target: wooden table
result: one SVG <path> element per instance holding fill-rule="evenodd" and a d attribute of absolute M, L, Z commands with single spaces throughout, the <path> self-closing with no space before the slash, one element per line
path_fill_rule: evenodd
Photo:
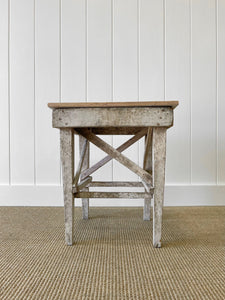
<path fill-rule="evenodd" d="M 161 247 L 162 212 L 164 197 L 165 173 L 166 145 L 166 132 L 169 127 L 173 126 L 173 110 L 178 105 L 178 101 L 162 101 L 154 102 L 118 102 L 96 103 L 49 103 L 48 105 L 52 110 L 52 127 L 60 129 L 60 138 L 61 156 L 63 180 L 65 223 L 65 240 L 68 245 L 72 245 L 74 241 L 74 198 L 82 198 L 83 218 L 88 220 L 89 202 L 89 198 L 144 198 L 144 203 L 143 220 L 150 220 L 150 214 L 151 200 L 154 195 L 153 216 L 153 247 Z M 141 181 L 135 182 L 124 181 L 118 182 L 93 181 L 90 175 L 112 159 L 115 159 L 139 176 Z M 140 139 L 145 136 L 145 150 L 143 156 L 143 168 L 140 167 L 121 153 L 123 151 Z M 103 141 L 98 135 L 102 134 L 107 135 L 132 135 L 132 137 L 116 149 Z M 89 187 L 101 187 L 143 187 L 143 192 L 96 192 L 90 191 Z M 107 154 L 102 160 L 90 167 L 89 164 L 89 142 L 93 143 Z M 80 156 L 80 160 L 74 175 L 74 134 L 79 134 Z"/>

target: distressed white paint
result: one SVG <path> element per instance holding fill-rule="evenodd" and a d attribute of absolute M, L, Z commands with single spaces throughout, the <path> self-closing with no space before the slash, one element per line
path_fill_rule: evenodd
<path fill-rule="evenodd" d="M 190 205 L 209 205 L 222 203 L 222 187 L 225 183 L 225 88 L 225 38 L 225 0 L 192 0 L 124 0 L 96 0 L 64 0 L 31 0 L 0 0 L 0 143 L 0 185 L 1 204 L 10 205 L 47 205 L 57 205 L 59 188 L 51 186 L 60 184 L 59 140 L 59 131 L 51 128 L 51 112 L 46 105 L 49 101 L 100 101 L 165 100 L 180 100 L 180 105 L 175 111 L 174 127 L 168 130 L 168 138 L 166 174 L 167 182 L 176 187 L 166 189 L 165 204 Z M 134 175 L 114 162 L 114 167 L 110 164 L 96 174 L 97 180 L 137 180 Z M 124 153 L 134 161 L 142 164 L 143 140 L 141 147 L 135 146 Z M 117 199 L 107 202 L 95 198 L 92 205 L 132 205 L 125 200 Z M 93 147 L 92 154 L 93 164 L 102 158 L 102 153 Z M 126 136 L 114 140 L 114 147 L 122 143 Z M 7 184 L 22 185 L 18 189 Z M 132 204 L 143 203 L 133 199 Z M 106 137 L 106 141 L 110 144 L 110 137 Z M 74 144 L 78 153 L 78 142 Z M 42 201 L 46 192 L 46 203 Z M 46 188 L 38 186 L 47 184 Z"/>
<path fill-rule="evenodd" d="M 74 241 L 74 196 L 72 190 L 74 174 L 74 131 L 70 127 L 65 129 L 60 129 L 60 150 L 62 166 L 63 187 L 64 201 L 64 208 L 65 230 L 65 240 L 68 245 L 72 245 Z"/>
<path fill-rule="evenodd" d="M 82 155 L 84 155 L 83 160 L 82 166 L 81 167 L 81 171 L 89 168 L 90 156 L 89 142 L 81 136 L 79 136 L 79 147 L 80 159 L 82 159 Z M 86 187 L 89 181 L 89 184 L 92 180 L 92 177 L 88 176 L 86 179 L 82 180 L 84 178 L 82 174 L 80 174 L 80 178 L 79 185 L 75 187 L 78 191 L 82 190 L 82 186 L 85 191 L 89 191 L 88 187 Z M 88 219 L 89 215 L 89 198 L 82 198 L 82 213 L 83 219 Z M 87 147 L 86 152 L 84 149 L 86 143 L 87 146 L 85 147 Z M 82 152 L 84 151 L 85 153 L 83 154 Z"/>
<path fill-rule="evenodd" d="M 162 214 L 164 199 L 164 195 L 165 173 L 166 149 L 166 128 L 161 128 L 157 127 L 153 129 L 153 137 L 152 141 L 153 147 L 153 159 L 154 163 L 153 165 L 154 187 L 154 194 L 153 217 L 153 243 L 154 247 L 161 248 L 161 240 L 162 218 Z"/>
<path fill-rule="evenodd" d="M 98 127 L 96 126 L 110 127 L 115 126 L 115 120 L 118 127 L 131 127 L 135 124 L 136 127 L 151 126 L 163 126 L 168 127 L 172 126 L 173 120 L 173 111 L 171 107 L 119 107 L 108 108 L 106 107 L 97 107 L 93 108 L 67 108 L 53 109 L 53 113 L 52 116 L 53 120 L 52 125 L 54 128 L 73 127 Z M 161 119 L 158 119 L 160 115 Z"/>

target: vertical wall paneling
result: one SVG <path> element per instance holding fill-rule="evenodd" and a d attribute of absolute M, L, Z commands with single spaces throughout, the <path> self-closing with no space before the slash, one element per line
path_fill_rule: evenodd
<path fill-rule="evenodd" d="M 217 39 L 218 37 L 217 44 L 218 48 L 217 51 L 218 56 L 217 57 L 217 64 L 218 94 L 217 93 L 218 101 L 218 184 L 225 184 L 225 1 L 221 0 L 218 0 L 217 4 L 217 14 L 218 12 L 217 18 L 218 32 Z"/>
<path fill-rule="evenodd" d="M 0 53 L 0 101 L 1 105 L 0 114 L 0 143 L 1 147 L 0 164 L 1 168 L 0 169 L 0 184 L 8 184 L 9 182 L 9 123 L 9 107 L 8 103 L 9 99 L 9 83 L 8 79 L 9 75 L 8 64 L 9 60 L 8 59 L 8 27 L 9 23 L 8 12 L 8 0 L 2 0 L 0 3 Z"/>
<path fill-rule="evenodd" d="M 114 50 L 114 101 L 137 101 L 138 97 L 138 60 L 139 62 L 138 53 L 138 16 L 139 12 L 138 5 L 139 4 L 138 0 L 126 0 L 124 1 L 114 0 L 114 14 L 113 23 L 114 41 L 113 40 Z M 124 180 L 125 177 L 128 180 L 137 180 L 137 176 L 129 170 L 116 161 L 113 162 L 113 176 L 114 180 Z M 138 145 L 137 143 L 123 152 L 127 156 L 137 163 L 138 163 Z M 114 147 L 118 146 L 125 141 L 129 137 L 119 136 L 113 139 Z"/>
<path fill-rule="evenodd" d="M 164 0 L 139 0 L 139 62 L 139 97 L 140 101 L 147 101 L 152 100 L 159 101 L 164 99 Z M 139 158 L 140 166 L 142 166 L 143 159 L 144 143 L 144 138 L 139 143 Z"/>
<path fill-rule="evenodd" d="M 192 1 L 192 75 L 192 145 L 192 179 L 194 184 L 203 183 L 216 183 L 216 13 L 215 0 L 210 0 L 204 1 L 202 0 Z"/>
<path fill-rule="evenodd" d="M 47 108 L 47 102 L 57 102 L 60 98 L 60 1 L 50 0 L 36 0 L 35 13 L 35 77 L 36 81 L 35 92 L 35 114 L 36 156 L 36 180 L 37 184 L 60 184 L 59 145 L 59 131 L 56 129 L 52 129 L 51 118 L 51 110 Z"/>
<path fill-rule="evenodd" d="M 167 147 L 166 183 L 174 186 L 169 188 L 182 191 L 186 185 L 190 186 L 187 190 L 192 195 L 199 184 L 202 192 L 200 199 L 192 200 L 199 204 L 210 203 L 204 198 L 210 184 L 216 190 L 215 203 L 221 203 L 221 196 L 225 183 L 225 50 L 225 0 L 219 0 L 39 0 L 0 0 L 0 143 L 0 192 L 5 193 L 5 184 L 10 195 L 14 195 L 13 189 L 27 188 L 36 190 L 51 186 L 61 186 L 59 130 L 52 128 L 51 111 L 47 106 L 47 102 L 122 101 L 178 100 L 180 104 L 174 113 L 174 127 L 168 130 Z M 138 180 L 137 176 L 116 161 L 111 161 L 94 175 L 94 180 Z M 144 147 L 144 138 L 138 143 L 126 150 L 124 154 L 142 166 Z M 103 136 L 104 140 L 117 147 L 131 136 Z M 95 146 L 91 146 L 91 165 L 106 155 Z M 110 205 L 131 205 L 130 200 L 110 200 Z M 75 150 L 77 155 L 79 148 L 78 137 L 75 137 Z M 103 204 L 100 200 L 94 200 L 93 205 Z M 19 195 L 18 199 L 20 205 L 24 203 Z M 76 155 L 75 166 L 80 156 Z M 138 200 L 135 204 L 139 206 L 142 202 Z M 186 204 L 185 199 L 180 204 Z"/>
<path fill-rule="evenodd" d="M 87 3 L 87 75 L 87 101 L 96 101 L 103 102 L 111 100 L 112 79 L 111 48 L 111 0 L 98 0 L 94 1 L 90 0 Z M 94 180 L 112 180 L 112 163 L 110 162 L 94 174 Z M 106 154 L 95 146 L 91 144 L 91 155 L 90 160 L 91 164 L 95 163 L 105 156 Z M 107 143 L 111 143 L 111 136 L 101 136 Z"/>
<path fill-rule="evenodd" d="M 177 0 L 167 0 L 166 3 L 165 19 L 166 39 L 165 43 L 166 49 L 166 72 L 165 76 L 166 88 L 166 99 L 171 100 L 179 100 L 180 104 L 178 108 L 175 111 L 175 126 L 168 130 L 167 157 L 167 171 L 166 175 L 168 183 L 190 183 L 190 164 L 191 166 L 190 136 L 190 57 L 190 0 L 185 0 L 181 1 Z"/>
<path fill-rule="evenodd" d="M 163 0 L 140 0 L 140 101 L 159 100 L 157 101 L 163 100 L 164 96 L 164 51 L 164 38 L 163 34 L 164 28 L 164 13 Z"/>
<path fill-rule="evenodd" d="M 34 0 L 20 0 L 22 1 L 11 0 L 10 3 L 10 142 L 11 180 L 12 184 L 34 184 Z"/>
<path fill-rule="evenodd" d="M 115 101 L 136 101 L 138 94 L 138 57 L 137 53 L 138 45 L 137 25 L 138 17 L 137 19 L 138 9 L 138 0 L 123 0 L 125 1 L 114 0 L 114 68 L 114 95 Z"/>
<path fill-rule="evenodd" d="M 63 0 L 61 8 L 61 23 L 62 21 L 61 30 L 61 64 L 62 77 L 61 84 L 61 91 L 62 101 L 71 102 L 83 102 L 86 100 L 85 97 L 85 52 L 85 1 L 81 0 Z"/>
<path fill-rule="evenodd" d="M 109 101 L 111 97 L 111 0 L 97 0 L 95 1 L 89 0 L 88 3 L 87 15 L 88 25 L 87 31 L 88 33 L 87 53 L 88 69 L 88 94 L 88 101 Z"/>

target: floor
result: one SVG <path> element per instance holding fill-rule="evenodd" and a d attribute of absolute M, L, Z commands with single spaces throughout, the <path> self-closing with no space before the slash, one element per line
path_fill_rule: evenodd
<path fill-rule="evenodd" d="M 142 221 L 142 208 L 90 208 L 90 220 L 81 220 L 81 208 L 75 208 L 75 237 L 76 245 L 67 247 L 64 242 L 64 223 L 63 208 L 38 207 L 0 207 L 0 300 L 23 299 L 141 299 L 216 299 L 221 300 L 225 299 L 225 207 L 176 207 L 164 208 L 162 248 L 157 250 L 152 247 L 152 221 Z"/>

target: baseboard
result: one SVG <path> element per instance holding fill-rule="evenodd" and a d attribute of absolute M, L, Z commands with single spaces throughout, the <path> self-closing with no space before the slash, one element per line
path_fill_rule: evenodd
<path fill-rule="evenodd" d="M 20 185 L 8 186 L 2 185 L 0 188 L 0 206 L 63 206 L 62 186 L 45 185 L 34 186 L 32 185 Z M 164 206 L 225 206 L 225 185 L 167 185 L 165 189 L 165 199 Z M 143 206 L 143 199 L 90 199 L 90 206 Z M 80 206 L 81 203 L 80 199 L 76 199 L 75 206 Z"/>

